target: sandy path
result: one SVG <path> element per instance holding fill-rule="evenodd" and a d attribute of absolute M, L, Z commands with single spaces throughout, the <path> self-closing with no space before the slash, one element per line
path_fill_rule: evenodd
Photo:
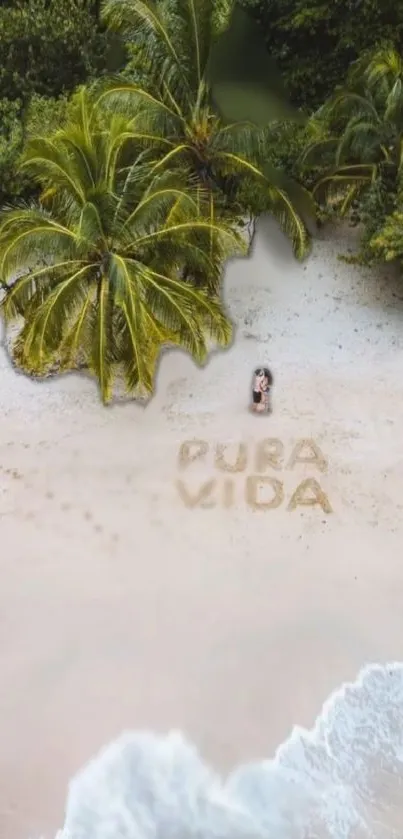
<path fill-rule="evenodd" d="M 226 277 L 227 302 L 238 325 L 237 341 L 228 353 L 215 356 L 205 371 L 196 371 L 191 361 L 175 353 L 162 360 L 157 395 L 145 413 L 133 405 L 102 409 L 92 383 L 80 377 L 38 385 L 15 374 L 0 355 L 0 668 L 0 836 L 21 839 L 61 825 L 67 780 L 104 743 L 126 728 L 183 728 L 211 761 L 225 770 L 241 759 L 270 755 L 294 723 L 311 724 L 329 692 L 368 662 L 403 658 L 401 619 L 403 583 L 402 549 L 403 289 L 394 280 L 339 263 L 340 241 L 319 242 L 305 267 L 295 264 L 284 241 L 271 231 L 271 244 L 260 236 L 252 259 L 231 264 Z M 250 444 L 248 474 L 253 471 L 253 445 L 265 436 L 282 438 L 287 460 L 297 438 L 313 437 L 330 462 L 326 476 L 302 464 L 279 475 L 285 484 L 285 503 L 276 510 L 253 513 L 244 501 L 244 476 L 237 477 L 234 506 L 186 510 L 176 491 L 178 447 L 184 440 L 196 437 L 215 443 L 245 440 Z M 272 364 L 276 377 L 274 416 L 255 418 L 245 410 L 251 368 L 264 361 Z M 317 477 L 335 510 L 330 516 L 316 508 L 287 511 L 286 505 L 299 482 L 308 475 Z M 203 478 L 215 477 L 212 457 L 196 471 Z"/>

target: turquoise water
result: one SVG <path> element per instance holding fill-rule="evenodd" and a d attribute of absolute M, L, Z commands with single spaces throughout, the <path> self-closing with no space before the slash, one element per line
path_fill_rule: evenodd
<path fill-rule="evenodd" d="M 204 763 L 196 749 L 181 732 L 172 732 L 163 737 L 151 732 L 128 732 L 107 747 L 79 772 L 69 785 L 65 824 L 56 839 L 205 839 L 275 839 L 293 839 L 297 837 L 348 839 L 355 837 L 398 838 L 403 836 L 403 663 L 391 663 L 386 665 L 371 665 L 362 670 L 354 683 L 345 684 L 328 699 L 311 731 L 296 727 L 273 758 L 239 766 L 225 779 Z"/>

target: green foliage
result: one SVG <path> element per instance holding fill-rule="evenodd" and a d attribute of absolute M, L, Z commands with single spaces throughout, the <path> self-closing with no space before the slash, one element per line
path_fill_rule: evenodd
<path fill-rule="evenodd" d="M 321 0 L 241 0 L 242 4 L 253 14 L 264 32 L 269 53 L 277 63 L 293 101 L 311 110 L 319 106 L 332 92 L 335 86 L 344 80 L 351 63 L 367 50 L 389 41 L 399 48 L 403 47 L 403 0 L 332 0 L 328 2 Z"/>
<path fill-rule="evenodd" d="M 298 200 L 307 203 L 307 196 L 294 185 L 295 195 L 291 201 L 288 181 L 271 165 L 267 154 L 268 128 L 254 124 L 247 118 L 227 122 L 215 102 L 210 60 L 217 4 L 211 0 L 204 0 L 196 7 L 191 0 L 162 0 L 156 5 L 150 0 L 104 0 L 103 15 L 108 25 L 135 44 L 127 79 L 118 78 L 105 87 L 101 97 L 107 108 L 128 115 L 137 113 L 137 125 L 157 172 L 174 166 L 181 172 L 187 172 L 188 181 L 210 191 L 214 215 L 240 218 L 248 213 L 269 212 L 275 216 L 291 239 L 297 256 L 302 259 L 309 249 L 309 237 L 298 207 Z M 227 12 L 229 16 L 232 4 L 228 3 Z"/>
<path fill-rule="evenodd" d="M 34 177 L 41 191 L 39 202 L 5 210 L 0 221 L 0 276 L 5 293 L 1 309 L 8 322 L 21 315 L 25 321 L 14 348 L 14 359 L 24 370 L 41 376 L 56 364 L 62 371 L 85 366 L 97 377 L 103 401 L 109 401 L 115 376 L 123 378 L 128 392 L 146 396 L 152 391 L 155 368 L 161 347 L 171 344 L 187 349 L 198 363 L 205 362 L 211 338 L 225 347 L 231 339 L 231 326 L 222 311 L 218 296 L 195 287 L 194 277 L 211 278 L 217 286 L 223 260 L 246 249 L 240 237 L 223 221 L 211 220 L 209 194 L 192 188 L 174 172 L 152 173 L 140 155 L 134 157 L 138 138 L 136 116 L 106 115 L 82 89 L 73 100 L 66 124 L 48 137 L 33 137 L 27 144 L 22 165 Z M 127 150 L 130 149 L 131 165 L 127 167 Z"/>
<path fill-rule="evenodd" d="M 108 48 L 108 38 L 97 24 L 91 4 L 83 0 L 17 0 L 12 5 L 0 7 L 0 97 L 27 102 L 33 93 L 56 98 L 65 91 L 70 91 L 92 75 L 101 73 L 105 68 L 105 54 Z"/>
<path fill-rule="evenodd" d="M 26 173 L 20 170 L 19 166 L 25 138 L 35 134 L 45 134 L 55 129 L 63 119 L 67 108 L 67 97 L 63 96 L 58 99 L 50 98 L 34 95 L 24 110 L 21 101 L 17 100 L 13 102 L 5 99 L 0 101 L 0 204 L 6 204 L 13 200 L 20 198 L 27 199 L 36 193 L 31 180 Z"/>
<path fill-rule="evenodd" d="M 362 225 L 362 233 L 360 250 L 357 259 L 358 263 L 370 265 L 376 262 L 389 261 L 394 257 L 390 256 L 393 246 L 391 236 L 395 227 L 391 223 L 391 219 L 395 217 L 395 209 L 398 205 L 399 199 L 396 189 L 388 185 L 384 178 L 380 177 L 369 186 L 358 203 L 354 212 L 357 219 Z M 385 248 L 385 231 L 390 243 Z"/>
<path fill-rule="evenodd" d="M 384 224 L 370 240 L 369 246 L 376 260 L 388 262 L 398 260 L 402 266 L 403 260 L 403 206 L 387 217 Z"/>
<path fill-rule="evenodd" d="M 403 37 L 403 2 L 364 0 L 359 4 L 360 30 L 356 27 L 358 5 L 351 0 L 337 0 L 331 5 L 312 0 L 242 0 L 248 15 L 232 0 L 104 0 L 102 5 L 91 0 L 21 0 L 0 6 L 2 32 L 0 80 L 0 199 L 3 204 L 15 201 L 0 214 L 0 285 L 3 291 L 1 309 L 7 321 L 22 316 L 24 325 L 14 346 L 14 360 L 23 370 L 36 375 L 85 367 L 97 378 L 104 402 L 110 400 L 115 380 L 124 382 L 128 393 L 144 397 L 152 392 L 156 364 L 162 347 L 176 345 L 188 350 L 199 364 L 205 361 L 211 339 L 225 347 L 231 338 L 231 327 L 222 310 L 220 300 L 222 265 L 231 255 L 245 253 L 246 243 L 239 231 L 245 218 L 269 212 L 277 219 L 292 242 L 296 256 L 303 259 L 309 248 L 309 224 L 314 215 L 313 194 L 319 220 L 333 215 L 346 216 L 363 227 L 360 261 L 403 259 L 403 60 L 395 46 Z M 332 87 L 332 95 L 307 119 L 288 105 L 271 57 L 278 59 L 297 104 L 310 107 Z M 266 34 L 267 54 L 250 15 L 251 10 Z M 334 87 L 356 56 L 344 86 Z M 371 40 L 384 45 L 368 54 L 366 47 Z"/>
<path fill-rule="evenodd" d="M 6 202 L 9 197 L 18 197 L 24 194 L 27 185 L 26 178 L 22 177 L 17 171 L 18 162 L 23 142 L 23 127 L 21 115 L 22 109 L 21 102 L 17 100 L 13 101 L 6 99 L 0 99 L 0 204 Z"/>
<path fill-rule="evenodd" d="M 24 119 L 24 135 L 28 139 L 32 136 L 45 136 L 52 133 L 62 126 L 68 115 L 70 106 L 68 95 L 62 95 L 58 99 L 34 94 L 25 110 Z"/>
<path fill-rule="evenodd" d="M 30 194 L 29 180 L 18 172 L 18 164 L 26 132 L 50 130 L 58 121 L 61 108 L 66 96 L 80 84 L 109 70 L 121 67 L 126 59 L 120 40 L 106 32 L 99 19 L 99 3 L 94 0 L 16 0 L 11 3 L 1 3 L 0 10 L 0 198 L 2 203 Z"/>
<path fill-rule="evenodd" d="M 386 226 L 389 231 L 389 218 L 401 204 L 403 181 L 403 62 L 394 47 L 388 46 L 364 56 L 351 68 L 345 88 L 339 88 L 310 121 L 307 130 L 311 137 L 303 156 L 304 161 L 315 165 L 321 173 L 312 191 L 319 203 L 362 224 L 363 232 L 359 261 L 369 263 L 382 256 L 382 249 L 373 246 Z"/>
<path fill-rule="evenodd" d="M 18 172 L 18 165 L 26 130 L 48 130 L 57 122 L 62 98 L 79 84 L 113 66 L 118 46 L 104 30 L 97 17 L 97 4 L 91 0 L 17 0 L 13 3 L 0 5 L 0 203 L 31 194 L 29 180 Z"/>
<path fill-rule="evenodd" d="M 0 175 L 4 176 L 3 203 L 11 196 L 22 200 L 4 209 L 0 219 L 0 284 L 3 290 L 2 311 L 6 320 L 23 318 L 23 326 L 13 349 L 14 361 L 29 374 L 44 375 L 49 371 L 88 368 L 98 380 L 103 401 L 110 400 L 115 379 L 124 380 L 128 393 L 151 394 L 156 363 L 162 347 L 175 344 L 190 352 L 197 362 L 204 363 L 211 339 L 225 347 L 231 338 L 231 325 L 222 311 L 220 298 L 222 265 L 231 255 L 246 253 L 247 243 L 239 231 L 246 213 L 272 212 L 292 240 L 298 258 L 306 254 L 310 239 L 297 201 L 306 204 L 308 196 L 274 167 L 267 154 L 270 114 L 295 116 L 284 104 L 281 91 L 263 82 L 258 90 L 256 79 L 266 61 L 264 50 L 251 72 L 240 68 L 237 51 L 242 40 L 244 13 L 229 0 L 160 0 L 156 6 L 151 0 L 107 0 L 103 13 L 114 33 L 104 33 L 96 5 L 82 0 L 22 0 L 0 10 L 4 35 L 0 89 L 8 92 L 1 105 Z M 119 61 L 130 59 L 123 73 L 105 80 L 107 42 L 122 46 Z M 214 52 L 224 34 L 228 38 L 219 60 Z M 258 91 L 256 100 L 248 92 Z"/>

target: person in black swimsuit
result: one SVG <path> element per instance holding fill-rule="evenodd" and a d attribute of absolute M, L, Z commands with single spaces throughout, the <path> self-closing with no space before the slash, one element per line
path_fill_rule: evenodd
<path fill-rule="evenodd" d="M 268 390 L 272 387 L 273 383 L 273 376 L 269 368 L 263 368 L 264 375 L 267 381 Z"/>
<path fill-rule="evenodd" d="M 273 377 L 269 368 L 257 368 L 254 372 L 252 402 L 252 410 L 261 413 L 270 411 L 270 393 L 273 382 Z"/>
<path fill-rule="evenodd" d="M 253 388 L 253 393 L 252 391 L 253 401 L 252 408 L 255 412 L 261 410 L 260 406 L 262 401 L 262 385 L 264 377 L 264 372 L 262 368 L 258 368 L 254 371 Z"/>

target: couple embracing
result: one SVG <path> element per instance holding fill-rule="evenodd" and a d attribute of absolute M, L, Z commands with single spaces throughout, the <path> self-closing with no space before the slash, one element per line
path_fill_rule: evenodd
<path fill-rule="evenodd" d="M 257 368 L 254 372 L 253 382 L 252 409 L 254 412 L 265 413 L 271 412 L 271 402 L 270 398 L 271 394 L 271 390 L 273 383 L 273 377 L 271 371 L 267 368 Z"/>

